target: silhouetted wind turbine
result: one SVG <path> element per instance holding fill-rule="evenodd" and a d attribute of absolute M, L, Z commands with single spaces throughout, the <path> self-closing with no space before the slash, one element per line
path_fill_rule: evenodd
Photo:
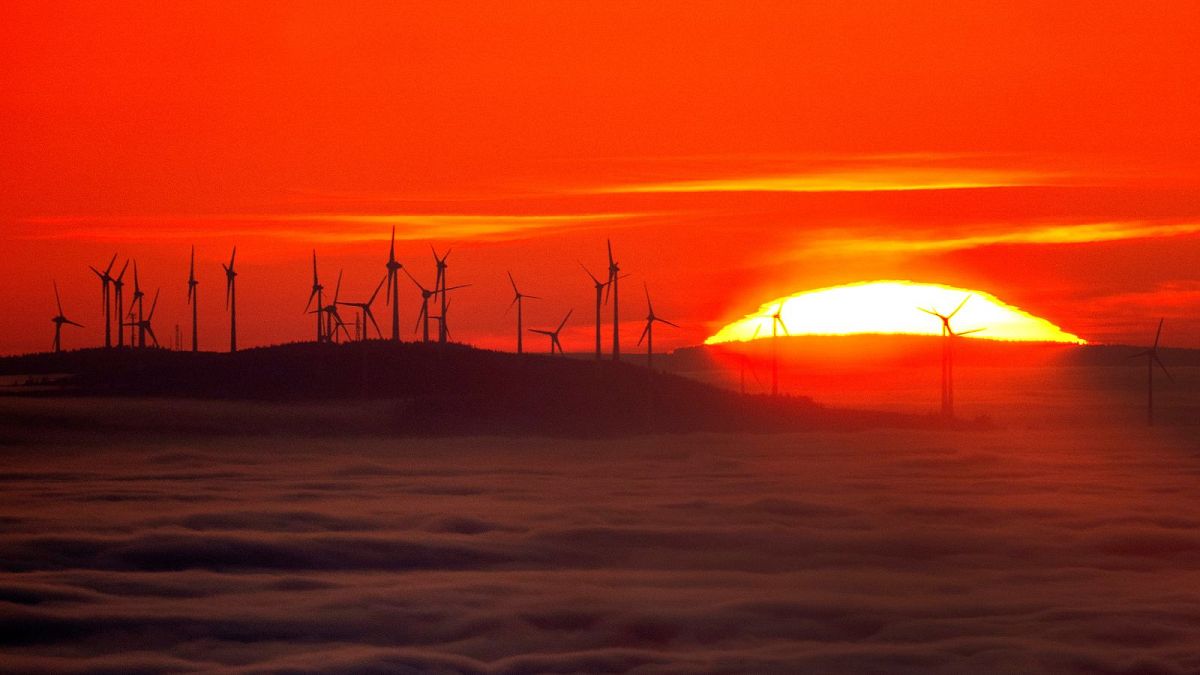
<path fill-rule="evenodd" d="M 771 315 L 772 329 L 772 396 L 778 396 L 778 330 L 782 329 L 784 335 L 790 335 L 786 325 L 782 318 L 782 311 L 783 303 L 781 302 L 777 307 L 775 313 Z"/>
<path fill-rule="evenodd" d="M 951 313 L 944 315 L 932 309 L 918 308 L 922 311 L 936 317 L 941 321 L 943 342 L 942 359 L 942 414 L 949 419 L 953 417 L 954 390 L 953 381 L 953 339 L 960 336 L 978 332 L 985 329 L 979 328 L 956 333 L 951 328 L 950 321 L 963 307 L 972 296 L 967 295 Z"/>
<path fill-rule="evenodd" d="M 145 348 L 145 331 L 142 323 L 143 315 L 144 292 L 140 288 L 137 260 L 133 261 L 134 269 L 134 288 L 133 301 L 137 306 L 137 321 L 132 321 L 128 324 L 131 328 L 130 341 L 132 346 L 134 342 L 133 330 L 136 328 L 138 332 L 137 346 L 140 348 Z M 131 303 L 130 314 L 132 318 L 133 312 L 133 308 Z"/>
<path fill-rule="evenodd" d="M 522 325 L 523 319 L 522 302 L 524 298 L 535 299 L 542 299 L 537 296 L 523 294 L 519 291 L 511 272 L 507 272 L 514 292 L 514 298 L 506 311 L 510 310 L 515 303 L 517 310 L 517 354 L 523 354 L 523 330 Z"/>
<path fill-rule="evenodd" d="M 335 294 L 330 304 L 313 310 L 319 317 L 324 314 L 326 322 L 324 332 L 325 340 L 329 342 L 336 342 L 337 333 L 336 331 L 340 328 L 349 339 L 349 333 L 344 324 L 337 309 L 339 302 L 341 280 L 344 272 L 340 269 L 335 289 Z"/>
<path fill-rule="evenodd" d="M 123 329 L 120 325 L 122 315 L 124 311 L 123 292 L 124 283 L 123 278 L 129 265 L 129 259 L 127 259 L 120 272 L 112 281 L 114 290 L 114 297 L 116 314 L 115 318 L 118 325 L 117 338 L 118 336 L 118 347 L 124 347 L 124 333 Z"/>
<path fill-rule="evenodd" d="M 157 303 L 161 289 L 157 289 L 155 294 L 150 312 L 142 319 L 139 312 L 139 319 L 135 324 L 139 331 L 139 341 L 144 348 L 144 336 L 148 332 L 156 348 L 159 344 L 151 326 L 151 322 L 156 309 Z"/>
<path fill-rule="evenodd" d="M 619 332 L 619 290 L 618 285 L 620 268 L 613 258 L 611 240 L 606 240 L 607 244 L 608 260 L 609 264 L 608 269 L 608 283 L 612 293 L 613 303 L 613 348 L 612 356 L 614 361 L 619 361 L 620 355 Z"/>
<path fill-rule="evenodd" d="M 230 352 L 236 352 L 237 347 L 236 334 L 236 288 L 235 279 L 237 275 L 234 266 L 236 255 L 236 245 L 232 252 L 230 261 L 228 265 L 222 263 L 226 276 L 226 307 L 230 312 Z"/>
<path fill-rule="evenodd" d="M 56 353 L 61 352 L 61 329 L 64 324 L 83 327 L 83 325 L 68 319 L 65 315 L 62 308 L 61 301 L 56 281 L 54 281 L 54 287 L 58 314 L 51 320 L 55 325 L 55 333 L 53 343 L 53 351 Z"/>
<path fill-rule="evenodd" d="M 1147 356 L 1147 426 L 1154 426 L 1154 412 L 1153 408 L 1154 400 L 1153 394 L 1154 390 L 1153 379 L 1154 367 L 1155 363 L 1160 367 L 1165 375 L 1173 382 L 1173 377 L 1165 367 L 1158 354 L 1158 348 L 1164 320 L 1160 318 L 1153 345 L 1148 349 L 1133 355 L 1129 358 Z"/>
<path fill-rule="evenodd" d="M 199 283 L 195 276 L 194 251 L 194 244 L 191 249 L 188 284 L 187 300 L 192 309 L 191 352 L 198 352 L 198 291 L 197 287 Z"/>
<path fill-rule="evenodd" d="M 446 293 L 447 273 L 448 266 L 446 261 L 452 249 L 447 249 L 446 253 L 439 257 L 435 249 L 431 246 L 431 250 L 435 259 L 436 269 L 435 287 L 434 292 L 440 294 L 440 306 L 441 312 L 439 324 L 439 343 L 445 343 L 448 337 L 447 332 L 446 318 L 448 298 Z"/>
<path fill-rule="evenodd" d="M 368 318 L 376 330 L 378 335 L 382 340 L 382 334 L 372 312 L 371 307 L 376 298 L 378 293 L 383 287 L 387 279 L 386 275 L 379 283 L 370 297 L 366 302 L 339 302 L 336 304 L 358 307 L 361 312 L 361 340 L 365 341 L 367 338 L 367 331 L 366 326 Z"/>
<path fill-rule="evenodd" d="M 644 283 L 644 288 L 646 296 L 648 308 L 648 315 L 646 321 L 646 325 L 640 338 L 637 344 L 640 345 L 644 339 L 647 343 L 647 368 L 653 370 L 653 326 L 655 322 L 663 323 L 678 328 L 679 326 L 669 321 L 656 316 L 652 304 L 648 291 L 648 287 Z"/>
<path fill-rule="evenodd" d="M 550 338 L 550 354 L 554 355 L 556 348 L 559 354 L 565 354 L 558 336 L 572 314 L 573 310 L 569 310 L 568 312 L 557 328 L 553 331 L 541 329 L 530 329 L 530 332 L 546 335 Z"/>
<path fill-rule="evenodd" d="M 386 264 L 387 274 L 386 280 L 387 288 L 385 295 L 385 305 L 392 304 L 392 341 L 400 341 L 399 327 L 398 272 L 404 266 L 395 259 L 395 227 L 393 225 L 388 260 Z"/>
<path fill-rule="evenodd" d="M 304 311 L 309 314 L 314 299 L 316 300 L 318 310 L 324 307 L 323 300 L 323 287 L 320 283 L 318 277 L 316 252 L 315 254 L 315 248 L 312 253 L 313 281 L 311 292 Z M 321 311 L 316 311 L 316 342 L 320 343 L 324 340 L 323 319 Z"/>
<path fill-rule="evenodd" d="M 602 282 L 594 275 L 581 263 L 579 263 L 581 267 L 593 282 L 596 296 L 595 301 L 595 356 L 596 360 L 601 360 L 602 356 L 601 333 L 601 305 L 603 290 L 608 286 L 611 281 L 611 271 L 609 281 Z"/>
<path fill-rule="evenodd" d="M 103 272 L 94 267 L 88 266 L 99 278 L 102 284 L 102 301 L 105 326 L 105 348 L 111 347 L 110 291 L 109 285 L 114 279 L 109 275 L 116 259 L 117 255 L 115 252 L 114 255 Z"/>
<path fill-rule="evenodd" d="M 423 335 L 422 342 L 429 343 L 429 323 L 430 319 L 429 308 L 429 302 L 430 298 L 437 294 L 437 291 L 427 289 L 415 279 L 416 278 L 404 268 L 405 273 L 420 290 L 422 295 L 422 302 L 414 331 L 423 326 Z"/>

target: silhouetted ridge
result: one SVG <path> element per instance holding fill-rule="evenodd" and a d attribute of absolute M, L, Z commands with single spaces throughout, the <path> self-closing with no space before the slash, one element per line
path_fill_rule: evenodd
<path fill-rule="evenodd" d="M 894 414 L 824 409 L 806 398 L 745 396 L 679 376 L 654 372 L 631 364 L 486 351 L 455 344 L 445 345 L 372 341 L 341 345 L 300 343 L 226 353 L 197 353 L 160 350 L 91 350 L 0 359 L 0 374 L 62 374 L 45 395 L 172 397 L 229 400 L 290 401 L 387 400 L 395 404 L 390 430 L 401 433 L 441 434 L 533 432 L 574 435 L 605 435 L 648 432 L 728 431 L 773 431 L 889 425 L 910 426 L 930 423 L 924 418 Z M 6 388 L 20 394 L 21 386 Z"/>

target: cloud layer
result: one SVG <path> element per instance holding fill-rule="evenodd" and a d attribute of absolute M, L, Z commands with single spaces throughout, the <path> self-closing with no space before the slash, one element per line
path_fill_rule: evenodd
<path fill-rule="evenodd" d="M 251 437 L 57 444 L 34 453 L 19 444 L 2 447 L 0 539 L 0 637 L 7 667 L 29 672 L 180 672 L 221 668 L 235 671 L 532 673 L 537 672 L 974 672 L 1183 673 L 1198 669 L 1200 531 L 1194 482 L 1200 471 L 1200 449 L 1165 437 L 1053 428 L 963 435 L 887 431 L 841 435 L 664 437 L 608 442 L 507 439 L 415 440 Z"/>

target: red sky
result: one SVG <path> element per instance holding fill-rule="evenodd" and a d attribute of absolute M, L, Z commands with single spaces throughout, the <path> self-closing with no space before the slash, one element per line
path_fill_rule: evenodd
<path fill-rule="evenodd" d="M 256 344 L 308 338 L 309 253 L 316 246 L 326 286 L 345 267 L 344 299 L 367 295 L 382 275 L 389 227 L 398 226 L 400 259 L 422 280 L 433 281 L 428 245 L 453 246 L 451 283 L 473 283 L 454 301 L 454 337 L 484 346 L 512 348 L 506 269 L 539 301 L 527 304 L 527 325 L 552 324 L 573 306 L 577 319 L 563 336 L 568 351 L 588 349 L 591 287 L 576 261 L 601 269 L 605 237 L 612 237 L 631 289 L 649 283 L 658 313 L 685 328 L 655 332 L 663 349 L 695 343 L 765 300 L 808 288 L 869 279 L 901 278 L 981 288 L 1090 340 L 1144 343 L 1162 315 L 1166 345 L 1200 347 L 1200 5 L 1193 3 L 717 3 L 311 3 L 9 2 L 0 7 L 0 240 L 4 354 L 47 349 L 52 336 L 53 278 L 59 282 L 67 315 L 89 327 L 64 334 L 68 348 L 100 341 L 99 283 L 86 269 L 118 254 L 138 259 L 145 286 L 163 290 L 155 328 L 161 338 L 186 325 L 187 247 L 198 247 L 203 348 L 220 348 L 226 329 L 220 261 L 239 245 L 239 341 Z M 626 341 L 636 341 L 645 304 L 625 291 Z M 409 330 L 420 298 L 408 286 L 401 313 Z"/>

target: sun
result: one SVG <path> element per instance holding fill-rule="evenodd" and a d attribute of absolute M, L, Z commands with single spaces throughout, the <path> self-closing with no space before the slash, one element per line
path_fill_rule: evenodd
<path fill-rule="evenodd" d="M 772 336 L 772 316 L 778 313 L 789 335 L 906 334 L 941 335 L 942 321 L 921 309 L 947 315 L 966 300 L 951 322 L 951 328 L 957 333 L 968 333 L 963 337 L 998 340 L 1081 343 L 1086 341 L 1041 318 L 1003 302 L 990 293 L 940 284 L 897 280 L 870 281 L 805 291 L 763 303 L 757 311 L 725 326 L 706 340 L 705 344 L 752 340 Z"/>

